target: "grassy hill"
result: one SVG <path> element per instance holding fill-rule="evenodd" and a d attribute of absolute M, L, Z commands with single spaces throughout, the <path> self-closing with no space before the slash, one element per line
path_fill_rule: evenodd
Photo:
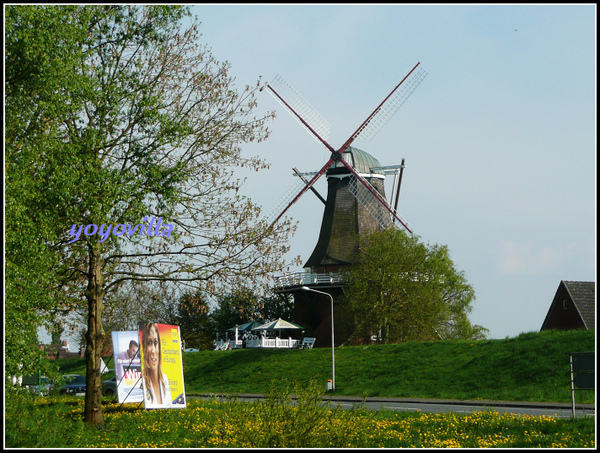
<path fill-rule="evenodd" d="M 595 351 L 595 331 L 547 331 L 523 334 L 510 339 L 470 341 L 455 340 L 384 345 L 340 347 L 335 349 L 336 377 L 336 395 L 469 399 L 551 402 L 571 402 L 569 352 Z M 294 383 L 307 384 L 313 377 L 324 384 L 331 378 L 331 348 L 307 350 L 246 349 L 227 351 L 205 351 L 184 354 L 184 374 L 186 393 L 267 393 L 271 384 L 281 386 Z M 81 358 L 60 364 L 64 372 L 83 372 L 86 364 Z M 594 402 L 594 391 L 579 391 L 576 396 L 576 402 Z"/>

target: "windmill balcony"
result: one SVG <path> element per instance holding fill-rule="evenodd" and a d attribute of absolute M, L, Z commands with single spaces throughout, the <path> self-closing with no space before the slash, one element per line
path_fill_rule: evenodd
<path fill-rule="evenodd" d="M 328 284 L 338 284 L 342 282 L 343 278 L 343 273 L 324 273 L 302 272 L 296 272 L 298 273 L 286 274 L 282 276 L 274 277 L 275 282 L 274 283 L 275 288 L 283 288 L 297 286 Z"/>

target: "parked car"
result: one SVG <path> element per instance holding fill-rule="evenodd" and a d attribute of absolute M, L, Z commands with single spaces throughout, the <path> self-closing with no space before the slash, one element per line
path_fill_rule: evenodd
<path fill-rule="evenodd" d="M 116 376 L 114 376 L 114 377 L 108 380 L 104 380 L 102 384 L 102 395 L 105 396 L 111 396 L 116 394 L 117 392 L 117 387 Z"/>
<path fill-rule="evenodd" d="M 70 375 L 62 375 L 65 382 L 64 386 L 60 390 L 60 394 L 68 395 L 81 396 L 85 396 L 86 388 L 86 378 L 81 375 L 74 374 Z"/>
<path fill-rule="evenodd" d="M 32 393 L 38 395 L 47 396 L 52 388 L 53 387 L 51 383 L 47 377 L 43 375 L 39 377 L 36 373 L 36 375 L 26 377 L 23 381 L 22 385 L 26 388 Z"/>
<path fill-rule="evenodd" d="M 199 352 L 199 349 L 195 348 L 187 348 L 182 352 Z"/>

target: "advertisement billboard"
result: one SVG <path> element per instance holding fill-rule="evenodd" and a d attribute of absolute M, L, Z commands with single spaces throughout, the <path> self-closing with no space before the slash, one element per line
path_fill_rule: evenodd
<path fill-rule="evenodd" d="M 144 322 L 139 325 L 139 342 L 140 346 L 144 402 L 146 409 L 167 408 L 186 408 L 186 403 L 183 374 L 182 352 L 179 326 Z"/>
<path fill-rule="evenodd" d="M 119 403 L 131 403 L 143 401 L 143 394 L 141 366 L 141 361 L 139 351 L 139 331 L 118 331 L 112 333 L 112 338 L 116 378 L 116 390 Z"/>

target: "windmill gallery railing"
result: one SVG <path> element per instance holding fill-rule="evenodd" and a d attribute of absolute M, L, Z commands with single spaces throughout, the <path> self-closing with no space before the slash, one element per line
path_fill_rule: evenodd
<path fill-rule="evenodd" d="M 296 273 L 288 274 L 281 276 L 274 277 L 274 287 L 279 288 L 319 284 L 340 284 L 343 280 L 343 273 L 323 273 L 301 272 Z"/>
<path fill-rule="evenodd" d="M 342 273 L 322 273 L 298 272 L 275 277 L 274 278 L 274 287 L 280 289 L 298 286 L 311 285 L 334 285 L 343 283 L 345 275 Z M 412 282 L 427 281 L 431 278 L 429 276 L 417 273 L 402 273 L 398 275 Z M 445 281 L 443 277 L 439 277 L 438 280 L 441 284 Z"/>

